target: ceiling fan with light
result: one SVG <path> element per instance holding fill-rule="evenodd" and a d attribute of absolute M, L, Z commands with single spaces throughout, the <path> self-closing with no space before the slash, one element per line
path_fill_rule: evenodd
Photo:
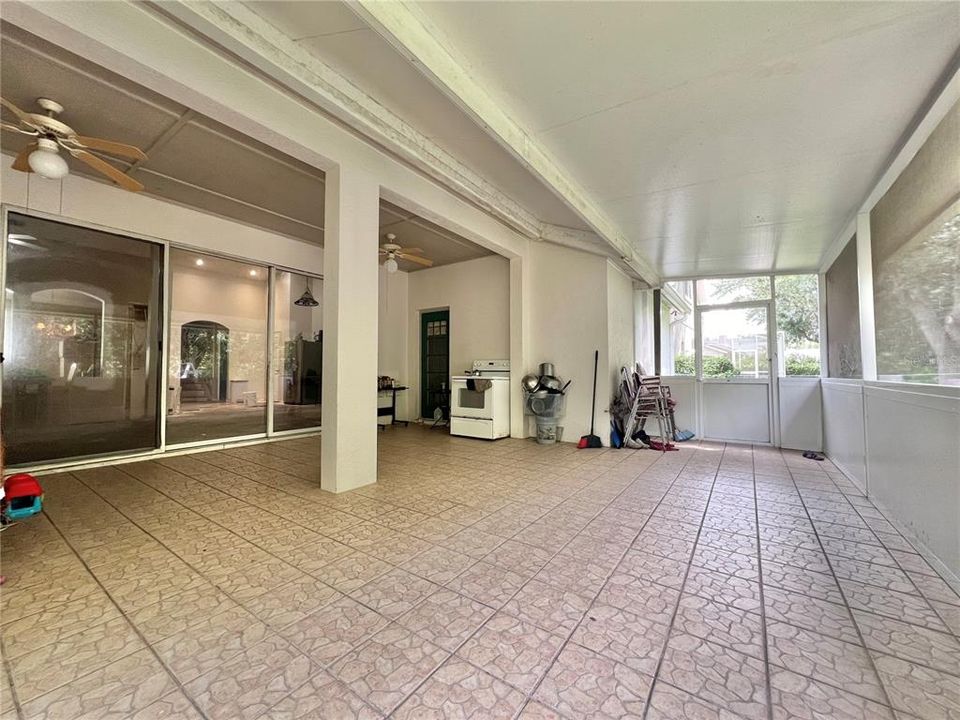
<path fill-rule="evenodd" d="M 404 260 L 418 264 L 428 268 L 433 266 L 433 261 L 418 255 L 424 251 L 420 248 L 404 248 L 395 242 L 397 238 L 395 234 L 389 232 L 386 236 L 387 242 L 382 245 L 379 249 L 379 253 L 381 257 L 381 263 L 389 273 L 395 273 L 398 269 L 398 260 Z"/>
<path fill-rule="evenodd" d="M 36 138 L 19 153 L 12 165 L 13 169 L 24 172 L 35 172 L 44 178 L 57 179 L 67 176 L 70 168 L 59 150 L 64 150 L 71 156 L 107 177 L 119 186 L 129 191 L 139 191 L 145 189 L 142 184 L 91 151 L 96 151 L 136 161 L 147 160 L 146 154 L 137 147 L 117 142 L 79 135 L 69 126 L 56 118 L 65 109 L 58 102 L 45 98 L 37 98 L 37 103 L 45 113 L 27 113 L 6 99 L 0 98 L 0 104 L 17 118 L 18 123 L 0 122 L 0 129 L 32 136 Z"/>

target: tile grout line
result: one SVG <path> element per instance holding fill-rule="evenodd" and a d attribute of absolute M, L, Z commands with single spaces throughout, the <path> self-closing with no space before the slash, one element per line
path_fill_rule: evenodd
<path fill-rule="evenodd" d="M 678 596 L 673 610 L 659 658 L 653 672 L 653 678 L 648 691 L 643 711 L 642 720 L 647 720 L 652 703 L 652 699 L 657 683 L 660 678 L 660 673 L 683 597 L 684 588 L 686 584 L 703 528 L 703 521 L 706 516 L 716 483 L 728 446 L 724 443 L 723 450 L 719 458 L 704 509 L 701 516 L 693 546 L 689 556 L 683 578 L 679 586 Z"/>
<path fill-rule="evenodd" d="M 448 659 L 455 656 L 472 667 L 492 677 L 496 680 L 517 691 L 524 697 L 524 701 L 518 708 L 513 717 L 517 716 L 521 713 L 528 703 L 533 701 L 533 695 L 540 684 L 547 674 L 566 645 L 575 630 L 571 632 L 569 636 L 564 640 L 556 654 L 554 654 L 544 673 L 543 677 L 540 678 L 531 691 L 527 692 L 506 680 L 501 679 L 493 675 L 482 668 L 479 667 L 469 660 L 460 656 L 456 656 L 456 653 L 474 637 L 478 633 L 486 626 L 490 618 L 487 619 L 482 623 L 449 654 Z M 641 470 L 627 486 L 622 489 L 612 498 L 598 511 L 591 518 L 587 525 L 598 517 L 618 499 L 636 480 L 642 472 L 655 464 L 656 460 L 654 461 Z M 494 607 L 477 600 L 475 601 L 493 610 L 495 612 L 489 617 L 492 617 L 501 612 L 506 612 L 502 609 L 520 593 L 523 589 L 543 568 L 533 575 L 527 578 L 523 585 L 515 592 L 503 603 L 498 607 Z M 393 708 L 387 717 L 391 717 L 396 710 L 422 687 L 435 673 L 438 668 L 436 668 Z M 544 567 L 551 562 L 575 539 L 581 535 L 582 530 L 572 537 L 567 541 L 554 553 L 543 567 Z M 532 523 L 528 524 L 528 527 L 541 519 L 552 510 L 560 506 L 558 505 L 546 512 Z M 623 464 L 625 462 L 634 455 L 632 455 L 625 457 L 618 461 L 617 465 Z M 511 535 L 508 540 L 512 540 L 521 532 L 527 528 L 524 528 Z M 566 497 L 569 499 L 574 495 L 589 487 L 589 485 Z M 602 478 L 602 474 L 598 474 L 594 479 L 590 481 L 592 483 L 597 481 Z M 512 618 L 520 622 L 528 622 L 521 619 L 516 618 L 508 613 L 507 614 Z M 633 541 L 632 540 L 630 545 L 624 550 L 624 556 L 631 546 Z M 540 628 L 533 623 L 528 623 L 541 630 L 543 629 Z M 554 635 L 556 635 L 556 633 L 548 631 L 544 631 Z M 468 596 L 463 596 L 472 601 L 474 600 Z M 522 540 L 515 541 L 524 544 Z M 619 561 L 614 568 L 614 572 L 619 563 Z M 639 535 L 639 529 L 636 534 Z M 457 591 L 451 590 L 452 593 Z M 587 610 L 581 617 L 586 614 Z M 536 548 L 542 550 L 544 548 Z M 644 525 L 647 524 L 645 520 Z M 536 547 L 535 545 L 530 547 Z M 464 573 L 460 573 L 461 576 Z"/>
<path fill-rule="evenodd" d="M 52 526 L 79 560 L 87 572 L 101 589 L 123 618 L 136 634 L 145 647 L 154 657 L 179 690 L 199 714 L 201 718 L 207 719 L 208 717 L 193 699 L 185 690 L 184 686 L 162 659 L 140 630 L 131 620 L 117 601 L 97 577 L 84 559 L 52 518 L 48 518 Z M 47 691 L 38 697 L 42 697 L 51 692 L 90 675 L 103 668 L 99 668 L 76 678 L 69 682 Z M 103 666 L 104 668 L 118 661 L 136 654 L 139 650 L 135 650 Z M 135 710 L 126 717 L 134 714 L 140 710 Z M 157 701 L 169 694 L 165 693 Z M 74 477 L 76 481 L 83 483 Z M 72 473 L 68 474 L 73 477 Z"/>
<path fill-rule="evenodd" d="M 625 549 L 616 565 L 610 571 L 607 575 L 602 586 L 594 595 L 587 609 L 581 616 L 575 628 L 564 640 L 559 649 L 553 656 L 546 670 L 527 695 L 527 703 L 532 702 L 539 702 L 534 699 L 535 694 L 566 647 L 572 640 L 572 638 L 583 619 L 593 606 L 609 579 L 619 568 L 627 554 L 633 548 L 633 544 L 643 531 L 653 514 L 660 506 L 663 502 L 663 500 L 673 487 L 685 468 L 692 458 L 696 451 L 677 469 L 676 475 L 665 490 L 639 529 L 638 529 L 630 543 Z M 640 478 L 641 471 L 631 482 L 627 487 L 626 487 L 611 500 L 604 509 L 611 505 Z M 649 469 L 666 454 L 661 452 L 661 458 L 658 458 L 645 469 Z M 624 663 L 613 661 L 621 665 Z M 526 706 L 526 702 L 521 711 Z"/>
<path fill-rule="evenodd" d="M 756 448 L 751 445 L 752 482 L 754 503 L 754 513 L 756 528 L 758 575 L 758 585 L 760 601 L 761 632 L 764 668 L 766 683 L 765 691 L 767 703 L 767 720 L 773 720 L 773 705 L 767 627 L 766 607 L 764 590 L 762 561 L 763 551 L 760 535 L 759 509 L 759 499 L 757 494 L 756 471 Z M 782 451 L 778 450 L 778 456 L 782 459 Z"/>
<path fill-rule="evenodd" d="M 893 711 L 893 706 L 886 687 L 877 669 L 872 655 L 864 640 L 861 629 L 846 598 L 846 594 L 833 568 L 833 564 L 823 545 L 819 532 L 808 509 L 802 493 L 796 482 L 793 469 L 789 466 L 787 468 L 793 483 L 799 495 L 809 522 L 813 528 L 817 541 L 829 567 L 834 580 L 860 641 L 860 646 L 867 658 L 870 667 L 880 687 L 887 708 Z M 829 480 L 835 485 L 837 484 L 828 476 Z M 833 683 L 824 683 L 835 687 Z M 858 696 L 864 697 L 858 693 L 853 693 Z"/>
<path fill-rule="evenodd" d="M 3 637 L 0 634 L 0 654 L 3 658 L 3 670 L 6 676 L 12 699 L 16 715 L 19 720 L 23 720 L 24 716 L 20 701 L 14 684 L 14 680 L 12 670 L 11 661 L 5 650 Z"/>

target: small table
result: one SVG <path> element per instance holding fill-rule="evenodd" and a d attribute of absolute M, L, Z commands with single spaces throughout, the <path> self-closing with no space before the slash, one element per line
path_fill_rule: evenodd
<path fill-rule="evenodd" d="M 382 392 L 391 392 L 391 405 L 377 408 L 377 417 L 391 416 L 391 420 L 390 425 L 397 425 L 401 424 L 407 427 L 408 421 L 396 420 L 396 401 L 398 392 L 406 391 L 409 388 L 405 386 L 392 386 L 394 387 L 378 389 L 378 394 Z M 388 426 L 378 422 L 378 429 L 384 429 Z"/>

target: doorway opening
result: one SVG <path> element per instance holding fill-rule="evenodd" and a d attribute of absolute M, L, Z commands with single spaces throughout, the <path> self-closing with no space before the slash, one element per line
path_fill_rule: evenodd
<path fill-rule="evenodd" d="M 437 412 L 446 412 L 449 408 L 449 389 L 448 385 L 450 374 L 449 355 L 450 351 L 449 330 L 449 309 L 421 313 L 421 418 L 435 419 Z"/>
<path fill-rule="evenodd" d="M 227 401 L 227 382 L 229 366 L 229 328 L 219 323 L 204 320 L 187 323 L 181 327 L 180 401 L 185 404 L 223 402 Z"/>

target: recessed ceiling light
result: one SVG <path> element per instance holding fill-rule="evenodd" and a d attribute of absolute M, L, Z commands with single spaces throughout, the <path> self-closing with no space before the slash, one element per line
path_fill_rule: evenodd
<path fill-rule="evenodd" d="M 195 265 L 199 267 L 204 265 L 204 260 L 198 257 L 195 261 Z"/>

